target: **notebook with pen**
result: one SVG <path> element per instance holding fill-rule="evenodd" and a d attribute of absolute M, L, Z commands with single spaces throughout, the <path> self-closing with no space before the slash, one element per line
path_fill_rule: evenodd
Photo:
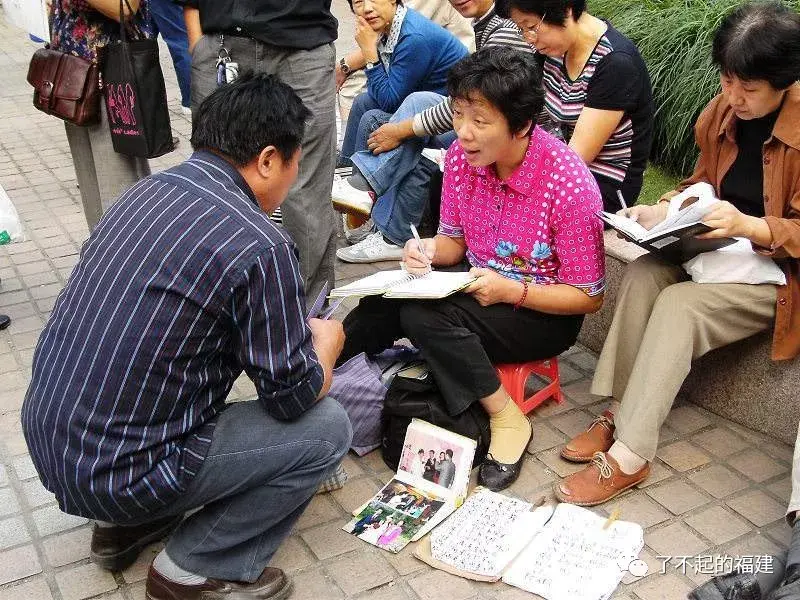
<path fill-rule="evenodd" d="M 476 277 L 466 272 L 456 272 L 432 271 L 423 275 L 415 275 L 403 270 L 390 270 L 378 272 L 354 282 L 331 290 L 330 297 L 338 297 L 380 295 L 389 298 L 422 299 L 439 299 L 460 291 L 474 281 Z"/>

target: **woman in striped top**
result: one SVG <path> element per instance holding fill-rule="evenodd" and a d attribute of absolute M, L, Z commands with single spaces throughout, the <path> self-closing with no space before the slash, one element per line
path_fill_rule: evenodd
<path fill-rule="evenodd" d="M 545 107 L 550 118 L 559 125 L 566 141 L 588 165 L 602 192 L 605 210 L 615 212 L 621 208 L 618 193 L 622 193 L 628 206 L 635 203 L 641 189 L 643 176 L 652 141 L 654 111 L 650 81 L 646 66 L 634 44 L 610 25 L 586 12 L 586 0 L 507 0 L 502 8 L 503 15 L 511 18 L 521 30 L 526 40 L 545 56 L 543 78 L 545 90 Z"/>

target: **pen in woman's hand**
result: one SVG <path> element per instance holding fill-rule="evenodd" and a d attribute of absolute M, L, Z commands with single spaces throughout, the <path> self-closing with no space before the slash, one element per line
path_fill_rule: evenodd
<path fill-rule="evenodd" d="M 414 224 L 410 224 L 410 228 L 413 236 L 416 241 L 419 252 L 421 253 L 430 268 L 432 265 L 431 261 L 428 257 L 423 243 L 416 228 Z"/>

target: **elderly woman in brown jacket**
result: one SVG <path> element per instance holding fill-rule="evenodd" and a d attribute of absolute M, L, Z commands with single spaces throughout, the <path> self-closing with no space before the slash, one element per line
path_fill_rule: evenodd
<path fill-rule="evenodd" d="M 774 327 L 772 359 L 791 360 L 800 353 L 800 116 L 800 15 L 779 3 L 759 3 L 740 6 L 724 20 L 714 37 L 713 62 L 719 67 L 722 92 L 710 102 L 697 121 L 695 132 L 700 154 L 694 173 L 680 185 L 679 191 L 698 181 L 711 184 L 720 199 L 703 221 L 714 229 L 704 237 L 736 237 L 749 239 L 756 252 L 774 259 L 786 275 L 787 285 L 701 284 L 692 282 L 684 270 L 647 254 L 629 265 L 621 285 L 614 318 L 597 367 L 591 392 L 620 400 L 563 448 L 561 456 L 567 460 L 591 464 L 554 486 L 559 500 L 586 506 L 602 503 L 646 479 L 657 448 L 659 431 L 694 360 L 707 352 Z M 664 219 L 672 192 L 664 196 L 656 206 L 635 206 L 627 211 L 648 229 Z"/>

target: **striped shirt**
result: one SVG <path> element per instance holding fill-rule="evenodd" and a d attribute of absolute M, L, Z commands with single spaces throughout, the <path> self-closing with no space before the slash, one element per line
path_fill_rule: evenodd
<path fill-rule="evenodd" d="M 654 112 L 650 82 L 646 67 L 635 45 L 617 31 L 609 24 L 606 32 L 599 40 L 577 79 L 571 79 L 561 58 L 546 57 L 543 72 L 543 84 L 546 92 L 545 107 L 552 121 L 559 125 L 565 140 L 570 139 L 584 107 L 623 112 L 622 120 L 588 166 L 600 185 L 606 211 L 621 209 L 615 191 L 621 188 L 629 205 L 634 204 L 642 184 L 642 178 L 651 146 Z"/>
<path fill-rule="evenodd" d="M 526 52 L 534 52 L 533 48 L 525 41 L 516 25 L 509 19 L 504 19 L 497 15 L 494 4 L 489 12 L 474 22 L 473 26 L 475 33 L 476 49 L 493 46 L 508 46 Z M 453 130 L 453 113 L 451 100 L 447 98 L 438 104 L 414 116 L 413 129 L 419 135 L 438 135 Z"/>
<path fill-rule="evenodd" d="M 250 377 L 267 412 L 277 419 L 294 419 L 314 404 L 323 380 L 304 314 L 303 288 L 294 244 L 260 209 L 248 185 L 235 168 L 216 155 L 201 151 L 179 166 L 139 181 L 112 206 L 84 245 L 78 264 L 58 299 L 34 354 L 32 379 L 22 409 L 22 425 L 31 456 L 45 487 L 55 494 L 64 512 L 119 523 L 135 521 L 169 503 L 184 492 L 205 459 L 218 415 L 225 409 L 225 398 L 242 370 Z"/>

